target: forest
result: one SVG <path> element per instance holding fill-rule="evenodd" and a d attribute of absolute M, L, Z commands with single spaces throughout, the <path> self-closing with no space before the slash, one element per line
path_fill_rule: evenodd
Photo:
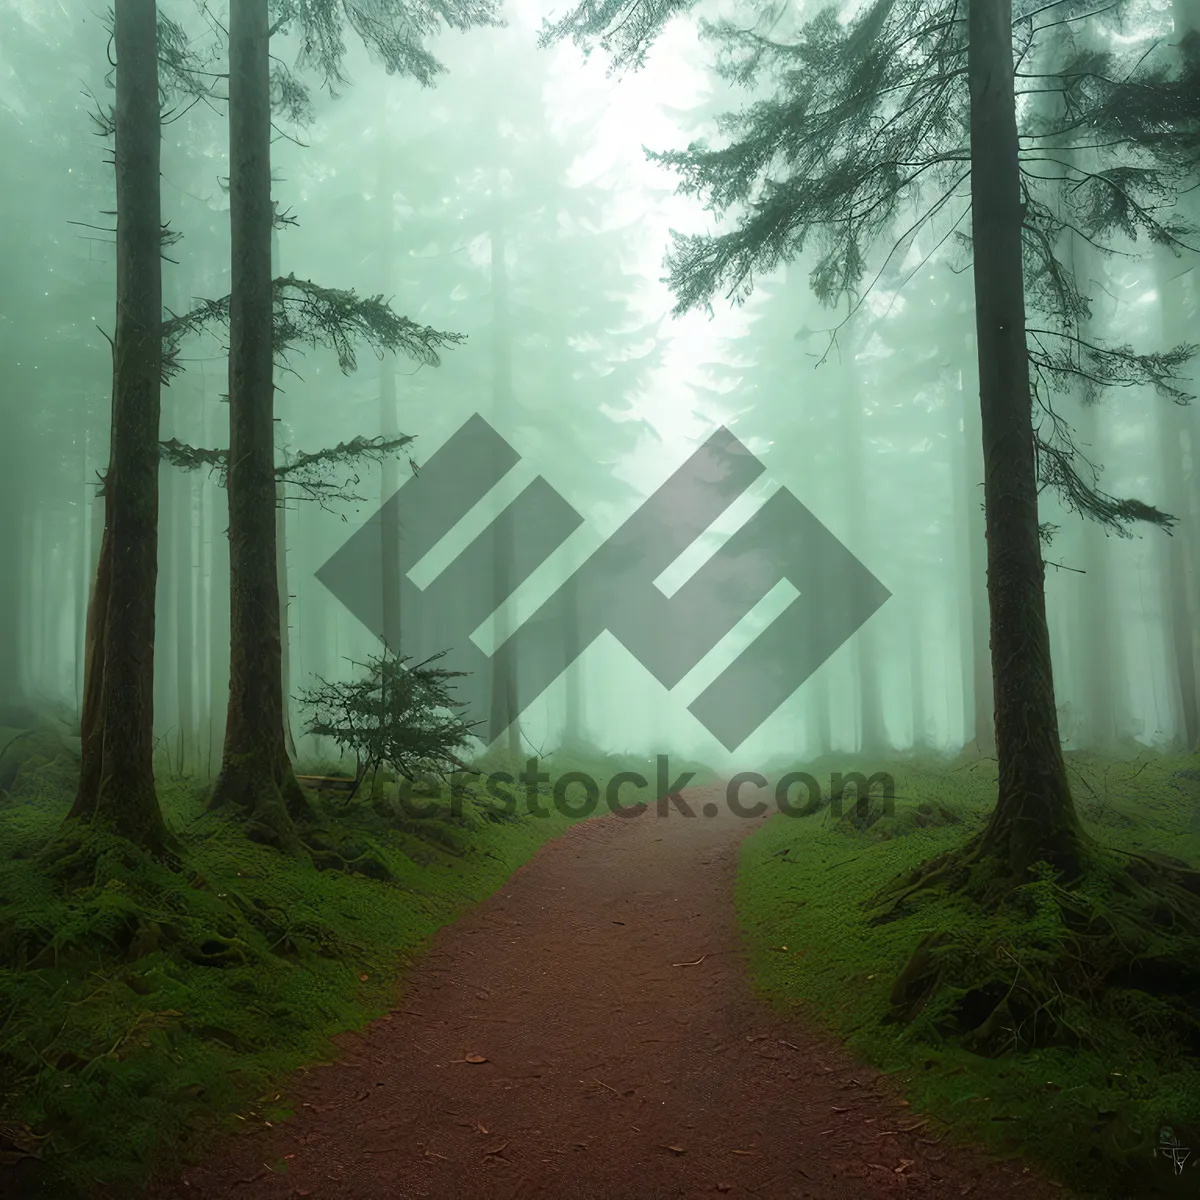
<path fill-rule="evenodd" d="M 0 0 L 0 1196 L 71 1198 L 693 1197 L 1193 1197 L 1200 1193 L 1200 213 L 1200 5 L 1189 0 L 493 0 Z"/>

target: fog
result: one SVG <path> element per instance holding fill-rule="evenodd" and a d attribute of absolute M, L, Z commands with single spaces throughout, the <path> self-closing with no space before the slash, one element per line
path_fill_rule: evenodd
<path fill-rule="evenodd" d="M 969 253 L 948 236 L 967 208 L 966 192 L 892 259 L 857 312 L 824 309 L 813 297 L 803 259 L 758 280 L 749 299 L 676 319 L 660 266 L 672 232 L 714 228 L 700 201 L 675 192 L 679 179 L 641 151 L 680 148 L 713 129 L 733 94 L 712 79 L 692 22 L 670 26 L 641 71 L 614 75 L 567 43 L 538 49 L 541 3 L 510 8 L 508 27 L 438 35 L 429 44 L 448 69 L 431 88 L 386 75 L 353 40 L 338 95 L 313 87 L 311 120 L 276 119 L 273 197 L 294 220 L 277 233 L 275 273 L 384 298 L 415 322 L 466 336 L 433 367 L 358 345 L 352 372 L 327 349 L 295 347 L 275 381 L 279 462 L 362 437 L 410 435 L 416 440 L 389 461 L 346 465 L 339 498 L 284 484 L 279 518 L 289 720 L 299 759 L 333 754 L 306 734 L 301 692 L 317 679 L 348 678 L 379 642 L 315 576 L 336 550 L 420 467 L 476 412 L 510 444 L 521 460 L 416 572 L 422 587 L 538 475 L 583 516 L 583 522 L 472 636 L 485 652 L 524 621 L 722 424 L 766 466 L 764 475 L 659 582 L 669 595 L 781 488 L 794 495 L 885 586 L 891 598 L 732 753 L 687 708 L 796 595 L 780 584 L 671 690 L 607 633 L 521 714 L 519 735 L 532 754 L 576 742 L 615 752 L 669 753 L 742 769 L 839 751 L 991 749 L 980 436 Z M 0 307 L 2 551 L 0 682 L 13 727 L 34 710 L 79 723 L 87 605 L 104 520 L 96 483 L 107 462 L 115 269 L 111 149 L 90 120 L 111 69 L 101 6 L 8 0 L 0 6 L 0 234 L 6 300 Z M 1113 390 L 1094 408 L 1062 395 L 1055 402 L 1113 494 L 1132 493 L 1180 518 L 1173 535 L 1148 527 L 1122 539 L 1043 495 L 1049 616 L 1061 730 L 1067 748 L 1165 747 L 1185 739 L 1195 716 L 1196 519 L 1195 412 L 1132 386 Z M 228 548 L 224 491 L 218 474 L 162 464 L 154 722 L 171 770 L 203 775 L 219 768 L 228 688 Z M 225 112 L 219 102 L 178 102 L 163 130 L 163 220 L 181 237 L 165 249 L 164 304 L 174 314 L 230 292 Z M 1121 257 L 1088 257 L 1093 329 L 1118 342 L 1162 348 L 1195 322 L 1191 264 L 1140 244 Z M 229 444 L 225 335 L 210 333 L 183 342 L 180 372 L 163 392 L 162 438 L 204 448 Z M 201 50 L 215 35 L 190 5 L 176 6 Z"/>

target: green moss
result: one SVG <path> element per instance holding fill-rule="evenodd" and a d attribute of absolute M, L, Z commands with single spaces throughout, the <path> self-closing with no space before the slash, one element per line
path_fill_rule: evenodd
<path fill-rule="evenodd" d="M 89 833 L 84 850 L 88 886 L 67 889 L 38 856 L 69 808 L 74 765 L 48 754 L 23 761 L 13 792 L 0 799 L 0 1168 L 16 1171 L 23 1194 L 64 1197 L 99 1183 L 124 1196 L 158 1169 L 171 1170 L 220 1129 L 281 1116 L 277 1099 L 288 1072 L 329 1055 L 331 1037 L 380 1015 L 397 1002 L 397 980 L 438 929 L 496 888 L 545 841 L 572 823 L 552 808 L 544 819 L 497 814 L 476 785 L 432 818 L 397 822 L 378 786 L 349 804 L 330 803 L 325 860 L 346 868 L 325 870 L 247 840 L 234 817 L 205 811 L 205 792 L 191 782 L 161 781 L 164 813 L 183 850 L 173 866 L 150 859 L 120 840 Z M 603 781 L 605 763 L 590 768 Z M 14 1164 L 23 1152 L 40 1158 Z"/>
<path fill-rule="evenodd" d="M 853 804 L 839 821 L 826 805 L 808 817 L 775 816 L 743 844 L 736 902 L 758 985 L 773 1002 L 813 1012 L 858 1052 L 901 1079 L 913 1103 L 954 1136 L 982 1143 L 999 1154 L 1023 1154 L 1077 1189 L 1107 1196 L 1196 1194 L 1200 1148 L 1200 1068 L 1194 1044 L 1181 1034 L 1181 1001 L 1150 972 L 1133 972 L 1126 987 L 1105 986 L 1095 996 L 1057 995 L 1056 1030 L 1073 1030 L 1073 1043 L 1038 1047 L 1033 1027 L 1017 1022 L 1004 1052 L 975 1053 L 960 1032 L 973 1004 L 999 999 L 976 994 L 982 982 L 1003 976 L 1011 986 L 1053 961 L 1067 938 L 1055 883 L 1044 876 L 1025 886 L 1001 911 L 985 915 L 959 894 L 934 892 L 906 919 L 872 925 L 867 902 L 897 875 L 963 843 L 982 828 L 994 799 L 995 763 L 905 763 L 890 765 L 896 781 L 895 813 L 865 823 L 852 820 Z M 1200 862 L 1200 776 L 1197 761 L 1150 757 L 1124 763 L 1073 754 L 1068 765 L 1086 829 L 1102 845 Z M 958 988 L 943 989 L 907 1023 L 894 1022 L 893 987 L 920 939 L 928 937 L 930 962 L 937 957 Z M 1157 1148 L 1166 1128 L 1193 1151 L 1180 1178 Z M 1102 870 L 1086 882 L 1099 906 L 1109 902 Z M 1189 934 L 1164 928 L 1160 936 L 1164 954 Z"/>

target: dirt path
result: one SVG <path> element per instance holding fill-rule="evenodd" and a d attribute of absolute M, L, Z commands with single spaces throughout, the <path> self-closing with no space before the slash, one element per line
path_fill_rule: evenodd
<path fill-rule="evenodd" d="M 913 1116 L 871 1071 L 855 1062 L 829 1037 L 773 1013 L 751 994 L 739 948 L 732 901 L 738 842 L 757 822 L 735 819 L 723 807 L 717 818 L 610 817 L 581 824 L 543 850 L 488 901 L 439 935 L 431 951 L 412 972 L 397 1010 L 362 1033 L 342 1038 L 343 1062 L 300 1075 L 292 1086 L 298 1114 L 283 1126 L 250 1130 L 157 1195 L 167 1198 L 370 1200 L 593 1197 L 611 1200 L 719 1195 L 864 1199 L 895 1195 L 991 1198 L 1064 1196 L 1016 1167 L 999 1167 L 938 1144 Z M 687 794 L 696 812 L 722 795 Z M 286 1158 L 286 1174 L 270 1169 Z"/>

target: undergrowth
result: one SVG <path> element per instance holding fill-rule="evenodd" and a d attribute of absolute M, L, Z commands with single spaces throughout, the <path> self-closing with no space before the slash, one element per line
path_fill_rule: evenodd
<path fill-rule="evenodd" d="M 564 831 L 574 819 L 556 811 L 549 786 L 539 789 L 545 818 L 529 818 L 524 787 L 517 785 L 517 812 L 503 813 L 477 780 L 451 801 L 448 789 L 433 797 L 432 812 L 416 820 L 397 808 L 394 789 L 379 780 L 352 799 L 322 796 L 330 838 L 347 870 L 324 870 L 248 840 L 233 817 L 205 812 L 205 790 L 194 781 L 160 778 L 160 796 L 167 822 L 182 848 L 177 864 L 165 866 L 117 840 L 92 836 L 87 851 L 95 872 L 87 887 L 66 889 L 45 870 L 37 854 L 56 831 L 70 803 L 76 765 L 50 742 L 26 755 L 0 808 L 0 1190 L 60 1198 L 88 1194 L 129 1196 L 154 1174 L 173 1171 L 215 1135 L 246 1122 L 279 1120 L 286 1114 L 285 1081 L 290 1071 L 332 1055 L 331 1037 L 381 1015 L 398 1002 L 397 980 L 436 930 L 499 886 L 542 842 Z M 554 762 L 553 772 L 587 769 L 602 785 L 617 763 Z M 333 774 L 332 764 L 309 764 L 308 774 Z M 354 864 L 376 864 L 363 875 Z"/>
<path fill-rule="evenodd" d="M 860 771 L 889 770 L 897 783 L 893 811 L 888 816 L 876 798 L 861 812 L 849 798 L 839 819 L 826 802 L 804 817 L 775 816 L 743 844 L 736 902 L 758 985 L 771 1000 L 784 1005 L 800 1004 L 843 1036 L 853 1048 L 897 1078 L 935 1127 L 1004 1155 L 1020 1155 L 1083 1194 L 1112 1197 L 1200 1195 L 1200 1059 L 1197 1055 L 1195 998 L 1174 996 L 1148 963 L 1135 964 L 1122 986 L 1107 985 L 1092 996 L 1059 993 L 1052 1004 L 1053 1045 L 1042 1042 L 1037 1019 L 1011 1021 L 984 1051 L 962 1031 L 972 1026 L 971 1005 L 995 1006 L 998 997 L 979 994 L 1002 974 L 1011 993 L 1071 943 L 1058 886 L 1047 874 L 1034 879 L 998 912 L 985 912 L 952 891 L 933 895 L 905 919 L 873 925 L 866 905 L 895 877 L 963 843 L 983 828 L 995 798 L 995 763 L 984 759 L 974 763 L 879 763 Z M 1074 753 L 1068 765 L 1086 831 L 1101 845 L 1187 863 L 1200 863 L 1200 762 L 1143 755 L 1136 761 L 1116 762 Z M 940 992 L 935 1002 L 897 1022 L 893 988 L 919 940 L 932 935 L 933 952 L 949 955 L 954 988 Z M 1081 888 L 1099 907 L 1108 902 L 1105 877 L 1099 870 Z M 1178 1174 L 1169 1151 L 1172 1141 L 1191 1151 Z M 1183 932 L 1161 934 L 1164 951 Z"/>

